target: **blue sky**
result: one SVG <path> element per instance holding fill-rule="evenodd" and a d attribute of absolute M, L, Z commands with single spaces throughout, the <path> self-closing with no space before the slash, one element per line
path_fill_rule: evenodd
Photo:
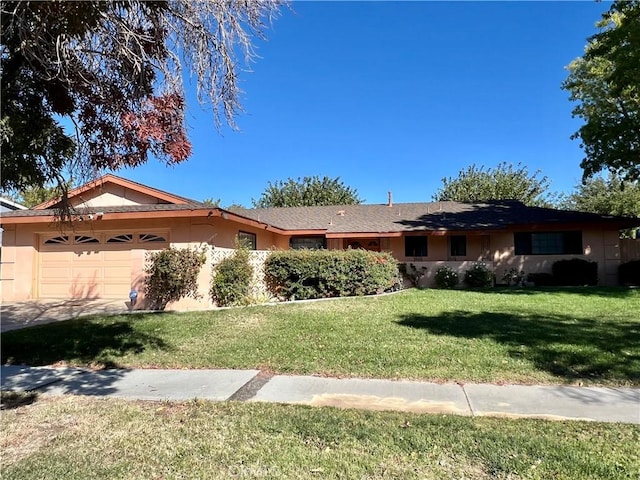
<path fill-rule="evenodd" d="M 224 130 L 221 135 L 215 130 L 211 112 L 191 101 L 188 120 L 194 155 L 187 161 L 171 168 L 152 160 L 141 167 L 115 172 L 130 179 L 195 199 L 220 198 L 222 207 L 233 203 L 247 206 L 263 192 L 269 182 L 312 175 L 338 177 L 368 203 L 384 203 L 390 190 L 396 202 L 430 201 L 444 177 L 453 176 L 472 163 L 492 167 L 501 162 L 520 163 L 551 178 L 553 191 L 569 191 L 580 181 L 583 152 L 570 135 L 580 127 L 580 121 L 571 117 L 572 104 L 560 86 L 567 75 L 566 65 L 582 54 L 588 36 L 596 32 L 595 23 L 609 7 L 609 2 L 293 2 L 291 11 L 285 9 L 268 32 L 268 40 L 256 42 L 260 59 L 241 77 L 245 112 L 236 119 L 241 131 Z"/>

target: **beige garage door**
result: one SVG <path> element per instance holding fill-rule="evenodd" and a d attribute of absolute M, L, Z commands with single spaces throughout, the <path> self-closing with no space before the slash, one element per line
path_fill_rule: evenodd
<path fill-rule="evenodd" d="M 167 247 L 166 235 L 153 233 L 94 233 L 82 235 L 42 236 L 39 260 L 38 293 L 39 298 L 100 298 L 127 299 L 132 285 L 132 249 L 158 250 Z"/>

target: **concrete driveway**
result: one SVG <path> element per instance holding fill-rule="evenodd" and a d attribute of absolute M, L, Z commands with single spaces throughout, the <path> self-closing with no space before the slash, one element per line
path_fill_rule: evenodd
<path fill-rule="evenodd" d="M 54 300 L 33 300 L 14 302 L 5 302 L 0 305 L 0 331 L 4 332 L 46 323 L 50 323 L 95 314 L 111 314 L 124 313 L 128 311 L 128 302 L 120 300 L 88 299 L 58 299 Z"/>

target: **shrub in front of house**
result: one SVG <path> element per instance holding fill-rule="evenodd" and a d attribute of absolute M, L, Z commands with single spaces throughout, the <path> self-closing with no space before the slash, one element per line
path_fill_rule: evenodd
<path fill-rule="evenodd" d="M 146 275 L 144 282 L 145 297 L 151 309 L 164 310 L 168 303 L 176 301 L 186 297 L 199 298 L 197 279 L 200 271 L 206 260 L 206 252 L 198 249 L 183 249 L 171 247 L 160 251 L 147 254 L 146 263 L 144 271 Z"/>
<path fill-rule="evenodd" d="M 619 283 L 622 285 L 640 285 L 640 260 L 636 260 L 632 261 L 626 262 L 620 265 L 618 271 Z"/>
<path fill-rule="evenodd" d="M 251 284 L 253 280 L 253 269 L 249 260 L 249 249 L 239 244 L 232 255 L 223 259 L 216 265 L 214 265 L 210 291 L 211 299 L 219 306 L 233 306 L 248 305 L 250 302 Z"/>
<path fill-rule="evenodd" d="M 478 288 L 491 287 L 493 284 L 493 274 L 484 262 L 474 262 L 472 266 L 465 272 L 464 283 L 471 288 Z"/>
<path fill-rule="evenodd" d="M 446 289 L 453 289 L 458 285 L 459 281 L 459 277 L 456 271 L 454 271 L 451 267 L 445 266 L 440 266 L 436 271 L 434 277 L 434 283 L 437 288 Z"/>
<path fill-rule="evenodd" d="M 593 262 L 577 258 L 560 260 L 553 263 L 552 268 L 552 272 L 555 283 L 560 286 L 583 286 L 588 285 L 592 286 L 597 285 L 598 277 L 598 269 L 597 262 Z"/>
<path fill-rule="evenodd" d="M 265 279 L 270 293 L 277 297 L 287 300 L 293 300 L 376 294 L 396 289 L 398 281 L 398 269 L 396 261 L 391 254 L 359 250 L 300 250 L 274 251 L 266 260 L 264 265 Z"/>

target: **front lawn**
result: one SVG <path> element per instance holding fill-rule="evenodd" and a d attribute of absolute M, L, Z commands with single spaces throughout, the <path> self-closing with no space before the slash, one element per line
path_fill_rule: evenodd
<path fill-rule="evenodd" d="M 640 465 L 637 454 L 640 449 L 638 426 L 589 422 L 553 422 L 527 419 L 515 420 L 365 411 L 254 403 L 190 401 L 182 403 L 144 402 L 66 396 L 42 398 L 31 404 L 3 412 L 0 433 L 2 479 L 173 479 L 182 478 L 205 479 L 257 478 L 284 479 L 381 479 L 386 478 L 427 479 L 636 479 L 640 477 Z"/>
<path fill-rule="evenodd" d="M 5 333 L 2 337 L 2 362 L 35 365 L 58 363 L 114 367 L 215 368 L 257 368 L 278 373 L 413 379 L 444 381 L 617 385 L 640 385 L 640 289 L 577 288 L 573 289 L 504 289 L 481 291 L 411 290 L 388 296 L 338 299 L 317 302 L 253 307 L 209 312 L 138 314 L 80 319 Z"/>

